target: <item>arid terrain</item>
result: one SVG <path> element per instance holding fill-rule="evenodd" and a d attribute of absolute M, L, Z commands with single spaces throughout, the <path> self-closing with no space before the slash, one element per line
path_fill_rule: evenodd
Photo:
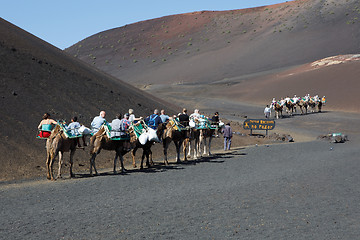
<path fill-rule="evenodd" d="M 249 239 L 356 239 L 359 235 L 359 168 L 358 159 L 360 139 L 359 76 L 360 2 L 353 0 L 296 0 L 270 6 L 229 11 L 203 11 L 163 17 L 107 30 L 93 35 L 62 51 L 0 18 L 0 151 L 1 172 L 0 177 L 0 239 Z M 203 114 L 210 116 L 217 110 L 224 123 L 230 122 L 234 134 L 231 151 L 223 151 L 223 136 L 214 138 L 212 148 L 213 155 L 179 164 L 174 163 L 174 146 L 170 150 L 170 166 L 163 165 L 163 150 L 160 143 L 153 146 L 154 167 L 142 170 L 131 168 L 129 153 L 125 158 L 127 173 L 114 175 L 111 170 L 114 153 L 103 151 L 96 160 L 101 176 L 89 177 L 89 149 L 75 151 L 75 179 L 64 178 L 54 182 L 46 180 L 45 142 L 35 138 L 42 115 L 47 111 L 57 120 L 78 116 L 81 123 L 88 126 L 101 109 L 106 111 L 109 120 L 133 107 L 137 116 L 149 116 L 154 108 L 165 109 L 169 115 L 177 114 L 183 106 L 191 111 L 198 107 Z M 312 95 L 326 96 L 327 102 L 322 111 L 301 115 L 298 108 L 292 117 L 284 112 L 284 117 L 276 120 L 275 129 L 265 136 L 265 131 L 255 131 L 252 137 L 242 126 L 244 120 L 264 118 L 263 109 L 274 98 Z M 346 135 L 349 141 L 337 144 L 328 136 L 334 133 Z M 64 176 L 68 169 L 67 164 L 63 169 Z M 141 154 L 140 149 L 137 154 L 137 163 Z"/>

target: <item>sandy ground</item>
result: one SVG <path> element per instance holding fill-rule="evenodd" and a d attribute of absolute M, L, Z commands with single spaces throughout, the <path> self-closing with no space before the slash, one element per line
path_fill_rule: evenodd
<path fill-rule="evenodd" d="M 155 168 L 143 171 L 134 170 L 122 175 L 113 175 L 104 170 L 100 177 L 92 178 L 79 174 L 77 179 L 52 182 L 43 180 L 27 181 L 0 185 L 1 216 L 0 225 L 0 239 L 7 239 L 54 239 L 205 239 L 356 239 L 359 234 L 359 204 L 360 190 L 358 186 L 359 178 L 358 152 L 360 128 L 356 124 L 360 115 L 325 112 L 304 116 L 298 115 L 291 118 L 276 120 L 276 129 L 280 131 L 291 130 L 296 143 L 280 144 L 268 144 L 249 147 L 239 147 L 230 152 L 217 151 L 214 157 L 206 158 L 196 162 L 190 161 L 186 164 L 171 164 L 168 168 L 159 163 Z M 350 141 L 338 145 L 325 140 L 315 140 L 318 135 L 339 131 L 348 134 Z M 243 106 L 238 112 L 253 117 L 261 116 L 262 107 Z M 230 118 L 231 114 L 222 114 Z"/>

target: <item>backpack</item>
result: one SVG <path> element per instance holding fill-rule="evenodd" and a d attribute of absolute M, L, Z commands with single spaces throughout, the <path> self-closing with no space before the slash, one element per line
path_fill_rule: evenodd
<path fill-rule="evenodd" d="M 155 127 L 156 125 L 156 121 L 157 117 L 160 117 L 158 115 L 154 114 L 150 116 L 149 119 L 148 124 L 146 124 L 150 127 Z"/>
<path fill-rule="evenodd" d="M 120 125 L 120 131 L 122 132 L 126 132 L 130 123 L 126 120 L 122 119 Z"/>

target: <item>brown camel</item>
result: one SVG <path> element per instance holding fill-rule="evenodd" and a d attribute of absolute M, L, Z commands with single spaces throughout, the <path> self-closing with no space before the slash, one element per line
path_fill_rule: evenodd
<path fill-rule="evenodd" d="M 56 125 L 56 126 L 52 131 L 50 136 L 47 140 L 46 144 L 47 154 L 47 162 L 46 160 L 47 168 L 47 179 L 55 180 L 53 172 L 53 164 L 55 159 L 59 154 L 59 161 L 58 174 L 57 178 L 61 178 L 61 169 L 63 162 L 63 152 L 70 152 L 70 177 L 75 177 L 72 171 L 73 163 L 73 157 L 75 153 L 77 144 L 77 138 L 67 138 L 64 133 L 60 125 Z"/>
<path fill-rule="evenodd" d="M 279 119 L 280 116 L 282 118 L 283 105 L 282 107 L 277 101 L 274 105 L 275 116 L 277 120 L 278 119 Z"/>
<path fill-rule="evenodd" d="M 298 105 L 300 109 L 302 114 L 305 114 L 303 113 L 307 114 L 308 108 L 308 102 L 302 99 L 298 102 Z"/>
<path fill-rule="evenodd" d="M 111 151 L 115 151 L 116 153 L 114 160 L 114 164 L 113 171 L 115 175 L 116 173 L 116 164 L 118 156 L 120 159 L 121 167 L 121 171 L 122 173 L 127 170 L 124 167 L 123 161 L 123 157 L 126 153 L 130 151 L 131 150 L 127 148 L 131 145 L 129 145 L 129 140 L 111 140 L 107 135 L 105 130 L 105 126 L 102 126 L 100 130 L 90 138 L 90 156 L 91 154 L 90 163 L 90 176 L 93 176 L 92 170 L 94 167 L 95 175 L 99 175 L 96 169 L 95 160 L 96 156 L 100 153 L 102 149 Z"/>
<path fill-rule="evenodd" d="M 323 103 L 320 101 L 318 103 L 318 112 L 321 112 L 322 110 Z"/>
<path fill-rule="evenodd" d="M 152 153 L 151 148 L 154 144 L 156 142 L 152 141 L 149 141 L 142 145 L 136 135 L 134 131 L 134 127 L 132 125 L 129 129 L 130 138 L 130 142 L 132 147 L 132 150 L 131 155 L 132 153 L 133 168 L 137 168 L 135 158 L 136 152 L 140 147 L 143 151 L 142 158 L 140 166 L 140 169 L 143 169 L 143 162 L 145 157 L 147 158 L 146 162 L 146 166 L 149 167 L 154 164 L 152 160 Z M 166 126 L 167 125 L 163 123 L 159 125 L 157 129 L 157 135 L 160 140 L 162 135 L 162 134 Z"/>
<path fill-rule="evenodd" d="M 286 107 L 286 111 L 288 114 L 288 115 L 292 116 L 294 111 L 294 108 L 295 104 L 290 101 L 287 101 L 285 105 Z"/>
<path fill-rule="evenodd" d="M 308 103 L 308 105 L 311 109 L 311 112 L 314 113 L 316 108 L 316 104 L 317 105 L 315 101 L 312 99 L 310 99 Z"/>
<path fill-rule="evenodd" d="M 164 161 L 165 165 L 168 165 L 167 154 L 167 150 L 171 142 L 173 141 L 175 145 L 177 154 L 176 159 L 177 163 L 180 163 L 180 151 L 181 145 L 183 145 L 184 161 L 187 161 L 186 154 L 186 149 L 188 138 L 189 140 L 188 135 L 189 135 L 188 130 L 182 130 L 180 131 L 176 129 L 171 121 L 169 121 L 166 125 L 162 135 L 163 148 L 164 152 Z"/>
<path fill-rule="evenodd" d="M 212 126 L 206 129 L 202 129 L 200 132 L 199 141 L 201 147 L 202 142 L 204 142 L 204 150 L 203 155 L 206 155 L 211 156 L 211 145 L 212 139 L 214 136 L 214 134 L 220 134 L 221 131 L 223 126 L 219 126 L 219 124 L 215 124 L 217 125 L 212 125 Z M 207 139 L 209 140 L 207 145 Z M 207 151 L 208 148 L 208 153 Z"/>
<path fill-rule="evenodd" d="M 201 153 L 200 145 L 201 147 L 200 135 L 201 131 L 202 130 L 193 128 L 194 129 L 189 130 L 189 134 L 190 138 L 185 142 L 184 140 L 184 144 L 188 145 L 189 150 L 188 151 L 188 157 L 191 157 L 191 152 L 193 148 L 194 152 L 194 159 L 199 159 L 197 158 L 201 157 Z M 194 145 L 192 148 L 192 143 L 194 143 Z"/>

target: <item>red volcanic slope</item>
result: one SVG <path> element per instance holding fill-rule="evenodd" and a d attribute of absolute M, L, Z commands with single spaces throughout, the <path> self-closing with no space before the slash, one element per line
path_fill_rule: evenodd
<path fill-rule="evenodd" d="M 353 0 L 325 1 L 318 0 L 298 0 L 275 5 L 256 8 L 230 11 L 212 12 L 206 11 L 163 17 L 101 32 L 83 40 L 65 50 L 84 61 L 114 76 L 136 85 L 157 84 L 202 83 L 209 83 L 266 71 L 274 71 L 286 67 L 303 64 L 330 56 L 359 52 L 358 41 L 360 37 L 360 2 Z"/>
<path fill-rule="evenodd" d="M 235 100 L 246 102 L 262 104 L 269 104 L 272 98 L 280 99 L 282 97 L 297 95 L 298 96 L 303 96 L 308 93 L 312 96 L 317 94 L 321 97 L 325 95 L 327 99 L 327 104 L 326 109 L 355 112 L 360 112 L 360 106 L 356 103 L 360 101 L 360 95 L 357 93 L 360 88 L 360 83 L 359 79 L 360 73 L 360 62 L 358 58 L 356 61 L 343 62 L 334 65 L 324 66 L 312 66 L 312 64 L 307 64 L 276 74 L 271 74 L 264 76 L 251 78 L 242 82 L 235 80 L 231 82 L 231 88 L 226 90 L 227 94 L 226 97 Z M 227 87 L 219 86 L 218 90 Z M 217 94 L 215 91 L 209 94 Z"/>
<path fill-rule="evenodd" d="M 151 113 L 155 107 L 168 109 L 170 113 L 174 107 L 170 104 L 164 102 L 155 97 L 98 70 L 43 41 L 0 18 L 0 116 L 0 136 L 3 141 L 0 145 L 0 160 L 1 170 L 0 181 L 7 178 L 3 175 L 26 174 L 26 171 L 35 171 L 40 175 L 44 176 L 45 158 L 44 141 L 36 140 L 37 127 L 44 112 L 49 112 L 53 118 L 70 120 L 74 115 L 78 116 L 81 123 L 89 126 L 92 118 L 99 114 L 100 110 L 107 110 L 107 119 L 111 121 L 117 112 L 124 113 L 131 107 L 135 109 L 136 114 L 145 116 Z M 88 163 L 88 152 L 75 155 Z"/>

